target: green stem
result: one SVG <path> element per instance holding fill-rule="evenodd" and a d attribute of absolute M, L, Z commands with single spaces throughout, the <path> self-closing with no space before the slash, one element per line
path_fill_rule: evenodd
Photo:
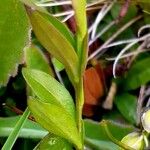
<path fill-rule="evenodd" d="M 119 141 L 115 138 L 113 136 L 110 132 L 106 123 L 104 123 L 103 126 L 104 128 L 106 133 L 112 142 L 126 150 L 136 150 L 132 148 Z"/>
<path fill-rule="evenodd" d="M 75 91 L 76 89 L 76 115 L 77 123 L 79 134 L 81 138 L 83 144 L 83 137 L 84 139 L 83 135 L 83 131 L 82 116 L 82 110 L 84 102 L 84 98 L 83 85 L 83 79 L 80 79 L 79 84 L 78 82 L 78 86 L 77 84 Z"/>

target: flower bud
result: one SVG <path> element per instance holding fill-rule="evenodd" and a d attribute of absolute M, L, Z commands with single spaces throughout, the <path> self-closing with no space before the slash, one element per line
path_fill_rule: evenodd
<path fill-rule="evenodd" d="M 144 136 L 137 132 L 133 132 L 129 134 L 124 137 L 121 141 L 123 143 L 134 149 L 139 150 L 143 150 L 145 145 L 144 138 Z M 123 150 L 122 148 L 121 150 Z"/>
<path fill-rule="evenodd" d="M 146 132 L 150 133 L 150 109 L 147 110 L 142 114 L 141 119 L 142 125 L 145 131 L 148 131 Z"/>

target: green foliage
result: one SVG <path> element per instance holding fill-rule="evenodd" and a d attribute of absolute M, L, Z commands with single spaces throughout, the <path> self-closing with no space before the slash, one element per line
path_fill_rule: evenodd
<path fill-rule="evenodd" d="M 145 84 L 150 81 L 150 70 L 149 66 L 150 58 L 145 58 L 145 59 L 138 61 L 134 64 L 128 72 L 125 78 L 121 80 L 123 81 L 122 82 L 121 84 L 124 90 L 131 90 L 139 88 L 140 86 Z"/>
<path fill-rule="evenodd" d="M 29 25 L 25 9 L 22 3 L 17 0 L 6 0 L 4 1 L 0 1 L 0 43 L 1 41 L 0 48 L 0 66 L 1 70 L 0 77 L 0 86 L 5 85 L 10 77 L 11 76 L 13 76 L 17 74 L 17 68 L 18 64 L 22 63 L 23 54 L 23 50 L 25 46 L 29 43 Z"/>
<path fill-rule="evenodd" d="M 34 92 L 40 99 L 33 100 L 29 100 L 28 103 L 29 107 L 35 118 L 37 122 L 38 122 L 45 128 L 50 132 L 67 139 L 78 147 L 81 147 L 80 139 L 77 130 L 77 128 L 75 120 L 75 111 L 73 101 L 68 91 L 58 82 L 52 77 L 49 75 L 41 71 L 36 70 L 24 69 L 23 74 L 26 80 L 31 88 Z M 54 86 L 49 86 L 52 85 Z M 66 129 L 67 126 L 67 131 Z"/>
<path fill-rule="evenodd" d="M 103 128 L 104 121 L 103 123 L 103 121 L 100 123 L 95 122 L 91 120 L 86 120 L 84 121 L 85 127 L 85 134 L 87 138 L 103 140 L 104 141 L 109 141 L 109 138 L 105 132 Z M 108 120 L 107 122 L 105 119 L 106 124 L 108 125 L 109 129 L 112 134 L 116 139 L 120 140 L 127 134 L 132 131 L 133 131 L 134 127 L 133 126 L 123 125 L 122 124 L 111 121 Z M 118 133 L 120 134 L 115 134 Z"/>
<path fill-rule="evenodd" d="M 87 147 L 88 146 L 94 149 L 95 150 L 118 150 L 119 148 L 117 145 L 109 141 L 104 141 L 93 139 L 86 139 L 85 143 L 87 143 Z"/>
<path fill-rule="evenodd" d="M 30 113 L 31 112 L 27 109 L 29 108 L 27 108 L 20 119 L 19 119 L 14 128 L 14 129 L 10 134 L 8 138 L 2 148 L 2 150 L 5 150 L 12 149 L 13 146 L 19 134 L 19 133 L 25 122 Z"/>
<path fill-rule="evenodd" d="M 103 120 L 100 124 L 91 120 L 86 120 L 84 121 L 85 127 L 85 144 L 87 144 L 87 145 L 95 150 L 103 150 L 105 149 L 114 150 L 118 149 L 118 146 L 112 143 L 109 138 L 105 131 L 103 126 L 104 124 Z M 125 126 L 118 123 L 117 123 L 110 121 L 104 121 L 106 122 L 109 129 L 112 134 L 116 139 L 120 140 L 127 134 L 134 130 L 133 126 Z"/>
<path fill-rule="evenodd" d="M 78 82 L 78 66 L 79 64 L 77 55 L 71 43 L 66 37 L 66 36 L 70 35 L 69 31 L 67 31 L 65 27 L 60 23 L 57 25 L 55 25 L 55 22 L 58 22 L 55 18 L 48 16 L 47 15 L 37 11 L 29 10 L 28 9 L 28 14 L 30 18 L 31 23 L 35 34 L 42 45 L 55 57 L 61 62 L 63 63 L 69 76 L 69 77 L 73 84 L 74 83 Z M 60 27 L 62 30 L 65 29 L 62 35 L 62 31 L 60 31 Z M 44 37 L 43 35 L 44 32 Z"/>
<path fill-rule="evenodd" d="M 72 0 L 72 6 L 74 13 L 74 19 L 69 20 L 69 28 L 77 31 L 74 35 L 66 25 L 52 15 L 60 15 L 60 19 L 64 18 L 60 12 L 63 10 L 68 13 L 68 10 L 66 6 L 56 6 L 65 1 L 51 1 L 55 6 L 46 8 L 37 6 L 37 2 L 44 3 L 48 0 L 6 0 L 0 2 L 0 54 L 0 66 L 1 70 L 0 77 L 0 85 L 6 85 L 10 76 L 18 75 L 11 79 L 6 89 L 0 88 L 0 94 L 2 103 L 5 107 L 2 111 L 3 115 L 11 115 L 17 113 L 21 113 L 26 106 L 26 102 L 21 101 L 26 99 L 30 110 L 34 118 L 37 123 L 27 120 L 29 113 L 28 108 L 21 117 L 4 118 L 0 118 L 0 137 L 4 137 L 9 136 L 5 144 L 3 149 L 11 149 L 16 141 L 17 137 L 29 138 L 33 139 L 35 143 L 31 146 L 24 147 L 28 143 L 21 145 L 21 149 L 25 149 L 32 148 L 39 138 L 42 139 L 35 149 L 50 149 L 83 150 L 85 145 L 93 150 L 105 150 L 103 149 L 114 150 L 119 149 L 119 146 L 129 150 L 133 149 L 119 141 L 128 134 L 136 130 L 135 127 L 124 125 L 114 122 L 114 120 L 121 122 L 125 121 L 135 126 L 136 120 L 136 115 L 137 99 L 135 95 L 138 95 L 138 88 L 142 85 L 147 84 L 150 80 L 150 74 L 149 65 L 150 59 L 143 55 L 142 59 L 137 59 L 133 65 L 119 81 L 116 96 L 114 102 L 116 106 L 110 111 L 101 110 L 104 114 L 96 116 L 96 120 L 104 117 L 113 121 L 103 120 L 99 123 L 91 120 L 82 121 L 82 110 L 84 102 L 84 93 L 83 78 L 86 67 L 88 54 L 88 34 L 87 21 L 86 15 L 89 15 L 90 22 L 92 23 L 99 8 L 102 10 L 102 15 L 105 15 L 104 7 L 109 7 L 111 0 L 107 5 L 104 0 L 99 1 L 87 0 Z M 98 41 L 104 41 L 104 44 L 107 48 L 108 41 L 114 41 L 115 37 L 120 42 L 125 42 L 121 39 L 135 38 L 137 34 L 137 30 L 143 22 L 149 22 L 148 13 L 149 5 L 147 0 L 131 1 L 129 7 L 127 1 L 120 0 L 116 2 L 111 10 L 101 22 L 99 29 L 105 33 Z M 72 84 L 74 89 L 70 89 L 66 83 L 66 88 L 57 81 L 54 77 L 54 73 L 46 57 L 47 52 L 50 57 L 57 75 L 65 81 L 64 71 L 60 72 L 64 67 Z M 123 44 L 111 49 L 115 51 L 106 54 L 116 55 L 124 46 Z M 28 16 L 33 30 L 31 40 L 35 45 L 31 43 L 28 45 L 30 38 Z M 102 59 L 102 68 L 105 66 L 109 73 L 109 65 L 111 62 L 106 63 Z M 28 85 L 25 87 L 24 81 L 20 73 L 23 65 L 28 69 L 23 69 L 22 74 Z M 90 47 L 92 52 L 98 48 L 99 42 Z M 21 103 L 21 108 L 18 104 L 18 91 L 20 95 L 19 99 Z M 138 22 L 134 28 L 129 27 L 138 20 Z M 148 12 L 140 21 L 139 20 L 144 12 Z M 145 26 L 147 29 L 142 32 L 141 37 L 148 30 L 148 26 Z M 110 84 L 106 74 L 106 86 Z M 110 28 L 106 33 L 108 25 L 115 25 Z M 132 95 L 125 91 L 134 90 Z M 90 61 L 89 67 L 95 63 L 95 61 Z M 116 73 L 120 72 L 121 69 L 117 66 Z M 113 99 L 114 95 L 110 92 L 108 95 Z M 120 17 L 120 13 L 127 13 L 125 16 Z M 0 145 L 5 142 L 0 138 Z M 134 48 L 141 44 L 139 41 Z M 122 33 L 126 28 L 126 34 Z M 143 133 L 140 129 L 140 135 L 144 133 L 147 129 Z M 18 67 L 21 62 L 25 63 Z M 147 45 L 143 48 L 148 49 Z M 91 4 L 87 6 L 86 2 Z M 68 88 L 70 93 L 65 89 Z M 42 127 L 38 126 L 38 122 Z M 54 13 L 49 15 L 49 12 Z M 105 53 L 105 48 L 102 49 Z M 44 50 L 47 50 L 46 55 Z M 96 71 L 100 74 L 102 72 Z M 19 73 L 17 74 L 17 69 Z M 100 107 L 96 105 L 95 107 Z"/>
<path fill-rule="evenodd" d="M 136 124 L 136 113 L 137 101 L 137 97 L 136 97 L 132 95 L 127 93 L 122 93 L 124 94 L 117 95 L 115 99 L 115 103 L 118 109 L 121 113 L 127 120 L 133 124 Z"/>
<path fill-rule="evenodd" d="M 34 150 L 63 150 L 61 149 L 69 150 L 73 150 L 72 145 L 71 147 L 71 143 L 70 145 L 66 140 L 59 137 L 53 134 L 48 134 L 48 135 L 44 137 L 41 141 L 36 147 Z"/>
<path fill-rule="evenodd" d="M 79 36 L 81 39 L 82 40 L 84 39 L 87 32 L 87 27 L 86 12 L 86 0 L 72 0 L 72 3 L 75 11 L 75 15 L 76 23 L 78 28 L 77 32 L 79 35 Z"/>
<path fill-rule="evenodd" d="M 81 51 L 81 56 L 79 57 L 80 59 L 80 74 L 82 78 L 84 71 L 86 68 L 87 63 L 88 51 L 88 35 L 87 32 L 82 42 Z"/>
<path fill-rule="evenodd" d="M 77 37 L 76 46 L 77 52 L 79 59 L 79 63 L 80 67 L 79 65 L 80 76 L 82 77 L 84 71 L 87 63 L 88 49 L 88 35 L 87 26 L 86 9 L 86 0 L 72 0 L 72 4 L 74 8 L 75 14 L 75 19 L 77 26 L 77 30 L 76 37 L 77 35 L 76 39 Z"/>
<path fill-rule="evenodd" d="M 50 132 L 59 136 L 66 139 L 72 143 L 77 147 L 80 149 L 81 147 L 81 142 L 77 129 L 74 117 L 69 114 L 64 108 L 58 106 L 47 102 L 45 100 L 45 102 L 38 99 L 31 99 L 29 100 L 28 101 L 28 105 L 36 120 L 39 123 L 46 129 Z"/>
<path fill-rule="evenodd" d="M 67 90 L 66 90 L 64 86 L 59 83 L 59 82 L 49 75 L 43 72 L 38 70 L 28 69 L 23 69 L 23 73 L 24 77 L 31 88 L 37 97 L 41 100 L 46 103 L 49 103 L 53 105 L 56 105 L 62 108 L 67 112 L 74 118 L 75 118 L 75 109 L 72 97 L 71 96 Z"/>
<path fill-rule="evenodd" d="M 48 132 L 38 125 L 37 123 L 27 119 L 24 123 L 24 124 L 18 136 L 18 137 L 22 138 L 35 139 L 40 139 L 44 137 Z M 0 137 L 5 137 L 9 136 L 9 134 L 13 131 L 15 126 L 19 120 L 20 118 L 20 116 L 16 116 L 14 117 L 6 117 L 4 118 L 0 117 Z"/>

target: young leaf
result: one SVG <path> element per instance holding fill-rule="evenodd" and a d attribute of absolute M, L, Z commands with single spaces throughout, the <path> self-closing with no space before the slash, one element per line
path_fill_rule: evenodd
<path fill-rule="evenodd" d="M 39 123 L 46 129 L 50 132 L 61 137 L 66 139 L 75 145 L 80 149 L 81 147 L 81 142 L 80 137 L 78 133 L 76 123 L 74 118 L 63 108 L 53 104 L 43 102 L 42 100 L 36 99 L 31 99 L 33 100 L 28 100 L 28 105 L 35 118 L 35 120 Z"/>
<path fill-rule="evenodd" d="M 87 63 L 88 51 L 88 35 L 87 32 L 83 40 L 81 50 L 81 55 L 79 56 L 80 60 L 80 69 L 81 67 L 80 71 L 80 74 L 82 77 L 86 68 Z"/>
<path fill-rule="evenodd" d="M 146 58 L 144 59 L 140 61 L 139 61 L 132 66 L 127 75 L 123 81 L 123 83 L 122 81 L 123 87 L 122 85 L 123 89 L 128 90 L 132 90 L 137 88 L 140 87 L 140 86 L 145 84 L 150 81 L 150 69 L 149 65 L 150 61 L 150 58 Z"/>
<path fill-rule="evenodd" d="M 18 64 L 22 62 L 23 55 L 23 51 L 24 47 L 28 44 L 29 40 L 29 25 L 27 17 L 26 12 L 23 5 L 20 1 L 16 0 L 6 0 L 4 1 L 0 1 L 0 43 L 1 41 L 0 48 L 0 67 L 1 71 L 0 76 L 0 86 L 3 85 L 5 85 L 7 83 L 10 76 L 14 76 L 17 72 L 17 68 Z"/>
<path fill-rule="evenodd" d="M 69 77 L 73 84 L 75 84 L 78 80 L 78 58 L 72 45 L 68 40 L 67 38 L 69 34 L 65 29 L 66 36 L 65 34 L 64 36 L 64 31 L 62 34 L 62 30 L 64 30 L 63 24 L 60 25 L 56 19 L 43 13 L 39 12 L 35 10 L 29 10 L 28 8 L 28 13 L 34 32 L 38 39 L 45 48 L 55 57 L 61 62 L 63 63 L 69 76 Z"/>
<path fill-rule="evenodd" d="M 31 46 L 25 49 L 25 59 L 27 67 L 33 69 L 37 69 L 45 72 L 51 75 L 52 76 L 54 76 L 54 74 L 49 64 L 48 65 L 48 61 L 40 49 L 34 45 L 31 45 Z"/>
<path fill-rule="evenodd" d="M 137 97 L 134 96 L 130 94 L 126 93 L 119 95 L 117 95 L 115 99 L 115 103 L 118 109 L 125 118 L 130 122 L 134 124 L 136 123 L 136 113 L 137 101 Z"/>
<path fill-rule="evenodd" d="M 73 149 L 70 143 L 69 143 L 64 139 L 53 134 L 50 133 L 44 137 L 40 142 L 34 149 L 35 150 L 64 150 L 62 149 L 67 150 L 73 150 Z"/>
<path fill-rule="evenodd" d="M 87 63 L 88 47 L 88 34 L 87 30 L 86 9 L 86 0 L 72 0 L 73 7 L 75 12 L 75 18 L 77 26 L 77 44 L 76 46 L 77 52 L 79 59 L 80 65 L 79 69 L 80 67 L 80 75 L 82 76 L 85 69 Z"/>
<path fill-rule="evenodd" d="M 77 29 L 79 35 L 82 40 L 83 40 L 85 36 L 87 31 L 87 27 L 86 14 L 86 0 L 72 0 L 73 7 L 75 12 L 75 17 L 78 29 L 78 31 Z"/>
<path fill-rule="evenodd" d="M 63 107 L 74 119 L 75 117 L 75 110 L 73 100 L 71 96 L 64 86 L 59 83 L 59 82 L 49 75 L 43 72 L 38 70 L 24 69 L 23 70 L 23 75 L 25 79 L 37 97 L 42 100 L 46 103 L 48 103 L 56 105 L 62 108 Z"/>

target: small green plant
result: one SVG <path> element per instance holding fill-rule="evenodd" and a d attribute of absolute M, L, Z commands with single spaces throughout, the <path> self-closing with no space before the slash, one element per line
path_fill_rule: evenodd
<path fill-rule="evenodd" d="M 17 75 L 17 66 L 23 62 L 25 62 L 21 69 L 22 74 L 27 84 L 26 88 L 27 104 L 26 109 L 21 117 L 4 118 L 0 117 L 0 137 L 8 137 L 1 150 L 11 150 L 18 137 L 26 138 L 30 137 L 34 139 L 42 139 L 35 147 L 34 150 L 43 150 L 47 149 L 54 150 L 84 150 L 85 145 L 89 147 L 93 150 L 102 150 L 106 149 L 115 150 L 123 149 L 132 150 L 142 150 L 148 146 L 150 114 L 149 109 L 142 113 L 142 105 L 135 95 L 132 95 L 130 91 L 137 89 L 150 81 L 150 75 L 149 66 L 150 58 L 145 56 L 137 61 L 132 67 L 128 66 L 129 71 L 121 78 L 113 79 L 112 81 L 119 90 L 114 90 L 116 95 L 115 98 L 111 95 L 117 110 L 118 114 L 131 124 L 125 125 L 111 121 L 114 114 L 108 115 L 108 121 L 105 115 L 100 123 L 93 122 L 82 118 L 82 113 L 84 102 L 84 74 L 88 61 L 94 58 L 99 52 L 115 45 L 127 44 L 115 59 L 113 67 L 113 72 L 114 78 L 116 78 L 116 70 L 118 61 L 127 56 L 122 56 L 130 47 L 139 45 L 138 51 L 134 56 L 138 55 L 142 45 L 138 43 L 142 41 L 146 42 L 150 36 L 150 33 L 140 37 L 142 31 L 149 28 L 149 25 L 141 28 L 137 39 L 128 40 L 111 43 L 115 38 L 121 34 L 124 30 L 129 28 L 128 32 L 129 36 L 134 36 L 130 26 L 144 16 L 140 15 L 136 16 L 138 11 L 136 7 L 130 8 L 129 15 L 123 20 L 124 26 L 118 29 L 117 23 L 119 23 L 118 14 L 122 1 L 116 4 L 116 0 L 112 1 L 107 1 L 103 0 L 94 4 L 94 9 L 101 8 L 93 25 L 89 29 L 87 23 L 87 14 L 88 6 L 86 0 L 59 1 L 57 5 L 63 3 L 71 5 L 72 10 L 71 15 L 74 15 L 74 22 L 76 25 L 76 32 L 73 34 L 67 26 L 51 14 L 49 10 L 39 6 L 40 2 L 32 0 L 6 0 L 0 3 L 0 9 L 2 12 L 0 24 L 0 66 L 1 70 L 0 77 L 0 85 L 4 86 L 8 83 L 9 77 Z M 60 83 L 56 78 L 57 69 L 60 70 L 65 69 L 69 82 L 73 87 L 73 93 L 69 92 L 59 77 Z M 88 49 L 97 38 L 104 34 L 101 40 L 105 41 L 103 45 L 88 57 Z M 102 24 L 102 28 L 98 29 L 98 24 L 111 9 L 111 15 L 107 16 Z M 149 13 L 144 1 L 140 1 L 139 5 L 144 11 Z M 114 29 L 109 33 L 106 31 L 114 25 Z M 48 62 L 44 54 L 45 50 L 50 62 Z M 11 23 L 12 32 L 7 32 Z M 101 30 L 99 34 L 95 36 L 97 30 Z M 147 42 L 143 47 L 149 48 Z M 115 6 L 117 13 L 112 9 Z M 31 135 L 25 131 L 31 132 Z M 109 35 L 113 32 L 113 36 Z M 2 7 L 6 5 L 9 7 Z M 2 14 L 11 14 L 5 15 Z"/>

